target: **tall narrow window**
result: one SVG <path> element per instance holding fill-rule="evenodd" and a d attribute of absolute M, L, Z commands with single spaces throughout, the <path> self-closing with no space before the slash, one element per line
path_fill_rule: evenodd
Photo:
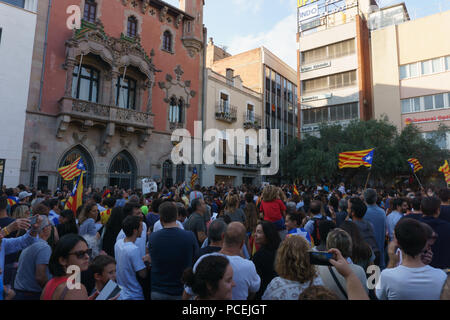
<path fill-rule="evenodd" d="M 183 100 L 181 99 L 177 100 L 174 96 L 170 99 L 169 112 L 169 122 L 172 123 L 182 123 L 182 111 L 184 104 Z"/>
<path fill-rule="evenodd" d="M 227 94 L 221 93 L 220 98 L 220 112 L 228 113 L 230 112 L 229 99 Z"/>
<path fill-rule="evenodd" d="M 92 67 L 83 65 L 81 68 L 81 72 L 79 72 L 79 66 L 75 66 L 73 75 L 72 90 L 72 97 L 78 99 L 92 102 L 97 103 L 98 101 L 99 75 L 99 71 Z"/>
<path fill-rule="evenodd" d="M 247 107 L 247 120 L 251 122 L 254 122 L 255 121 L 254 106 L 250 104 L 248 104 Z"/>
<path fill-rule="evenodd" d="M 84 20 L 94 23 L 96 19 L 96 13 L 97 5 L 94 0 L 86 0 L 86 2 L 84 8 Z"/>
<path fill-rule="evenodd" d="M 128 19 L 127 29 L 127 33 L 128 37 L 132 37 L 132 38 L 136 37 L 137 33 L 137 20 L 134 16 L 130 16 Z"/>
<path fill-rule="evenodd" d="M 35 176 L 37 164 L 37 160 L 36 156 L 33 156 L 32 159 L 31 163 L 30 178 L 29 186 L 34 188 Z"/>
<path fill-rule="evenodd" d="M 117 79 L 117 83 L 116 106 L 127 109 L 131 109 L 136 110 L 136 81 L 130 78 L 126 77 L 124 78 L 120 77 Z"/>
<path fill-rule="evenodd" d="M 172 35 L 170 31 L 165 31 L 163 35 L 163 49 L 167 51 L 172 52 Z"/>

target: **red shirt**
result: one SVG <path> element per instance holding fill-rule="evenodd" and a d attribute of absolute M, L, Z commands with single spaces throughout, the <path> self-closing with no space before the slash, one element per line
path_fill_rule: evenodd
<path fill-rule="evenodd" d="M 278 199 L 275 200 L 270 202 L 268 202 L 262 201 L 261 204 L 260 208 L 260 212 L 264 212 L 264 219 L 265 221 L 274 222 L 281 220 L 283 218 L 282 211 L 286 211 L 286 207 L 282 201 Z"/>

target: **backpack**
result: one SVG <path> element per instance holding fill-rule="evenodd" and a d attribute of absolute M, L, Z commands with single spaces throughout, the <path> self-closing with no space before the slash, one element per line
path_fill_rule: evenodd
<path fill-rule="evenodd" d="M 319 223 L 320 221 L 324 221 L 328 218 L 327 217 L 322 215 L 322 217 L 320 218 L 314 218 L 312 219 L 314 223 L 314 229 L 312 235 L 314 241 L 314 245 L 316 246 L 320 245 L 321 241 L 319 229 Z"/>

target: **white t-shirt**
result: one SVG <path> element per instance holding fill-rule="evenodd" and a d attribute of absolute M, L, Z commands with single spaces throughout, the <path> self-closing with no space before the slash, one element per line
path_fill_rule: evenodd
<path fill-rule="evenodd" d="M 310 286 L 310 281 L 303 284 L 299 282 L 285 279 L 280 277 L 276 277 L 270 282 L 265 291 L 262 297 L 262 300 L 298 300 L 299 295 L 306 289 Z M 312 286 L 323 286 L 322 280 L 319 275 L 312 281 Z"/>
<path fill-rule="evenodd" d="M 254 263 L 239 256 L 232 256 L 224 255 L 220 253 L 213 253 L 201 256 L 195 264 L 193 269 L 195 273 L 198 263 L 203 259 L 208 256 L 215 255 L 221 255 L 228 258 L 233 269 L 233 279 L 236 285 L 232 290 L 232 300 L 247 300 L 249 292 L 256 292 L 260 289 L 261 280 L 259 276 L 256 271 Z M 185 286 L 186 293 L 190 295 L 195 295 L 190 287 Z"/>
<path fill-rule="evenodd" d="M 139 248 L 141 256 L 141 258 L 145 256 L 146 254 L 147 233 L 147 227 L 145 223 L 142 223 L 143 229 L 140 237 L 136 239 L 135 245 Z M 121 230 L 116 239 L 116 244 L 118 240 L 125 239 L 126 236 L 123 230 Z"/>
<path fill-rule="evenodd" d="M 154 225 L 153 229 L 153 233 L 154 232 L 164 229 L 159 219 Z M 184 228 L 182 224 L 182 223 L 177 220 L 176 222 L 178 227 L 179 228 L 183 230 L 184 230 Z"/>
<path fill-rule="evenodd" d="M 139 251 L 139 249 L 133 242 L 126 242 L 122 239 L 119 239 L 116 243 L 114 248 L 115 250 L 115 258 L 117 263 L 116 270 L 116 274 L 117 282 L 122 289 L 122 291 L 119 297 L 120 300 L 144 300 L 144 297 L 142 289 L 137 279 L 136 272 L 145 269 L 145 265 Z"/>
<path fill-rule="evenodd" d="M 428 266 L 417 268 L 411 268 L 401 265 L 395 268 L 383 270 L 380 277 L 380 282 L 376 290 L 376 294 L 379 300 L 440 300 L 441 291 L 447 279 L 447 275 L 444 271 Z"/>

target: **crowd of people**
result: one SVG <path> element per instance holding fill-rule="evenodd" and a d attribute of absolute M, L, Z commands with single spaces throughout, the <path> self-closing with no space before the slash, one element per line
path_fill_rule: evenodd
<path fill-rule="evenodd" d="M 43 192 L 20 185 L 16 188 L 2 189 L 0 196 L 0 300 L 95 300 L 110 281 L 117 283 L 121 291 L 110 300 L 358 300 L 429 300 L 450 299 L 450 189 L 393 189 L 348 188 L 342 183 L 338 185 L 322 184 L 312 186 L 274 185 L 236 187 L 221 185 L 206 187 L 195 186 L 191 191 L 183 186 L 165 187 L 159 192 L 144 195 L 138 190 L 126 190 L 117 188 L 87 189 L 83 196 L 83 205 L 75 212 L 64 208 L 71 193 L 67 189 Z M 320 264 L 311 258 L 313 253 L 330 255 Z M 71 276 L 80 270 L 80 286 L 69 286 L 78 279 Z"/>

